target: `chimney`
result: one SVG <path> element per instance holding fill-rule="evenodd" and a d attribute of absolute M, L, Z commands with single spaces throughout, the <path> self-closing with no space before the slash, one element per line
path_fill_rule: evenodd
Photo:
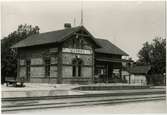
<path fill-rule="evenodd" d="M 67 29 L 71 28 L 71 23 L 65 23 L 64 26 L 65 29 Z"/>

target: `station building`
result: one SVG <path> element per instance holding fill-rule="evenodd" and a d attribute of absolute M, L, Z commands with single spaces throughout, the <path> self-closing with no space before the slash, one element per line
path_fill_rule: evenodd
<path fill-rule="evenodd" d="M 121 77 L 122 63 L 127 60 L 122 59 L 122 56 L 127 56 L 129 55 L 109 41 L 104 39 L 95 38 L 84 26 L 73 27 L 69 24 L 65 24 L 65 28 L 61 30 L 54 31 L 33 35 L 19 42 L 11 47 L 17 50 L 18 54 L 17 77 L 25 77 L 26 82 L 39 83 L 77 83 L 84 84 L 96 82 L 108 82 L 112 81 L 113 73 L 117 74 Z"/>

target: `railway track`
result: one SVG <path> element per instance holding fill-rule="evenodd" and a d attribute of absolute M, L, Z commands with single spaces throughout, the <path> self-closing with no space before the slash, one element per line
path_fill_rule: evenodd
<path fill-rule="evenodd" d="M 2 112 L 16 111 L 29 110 L 38 109 L 57 108 L 65 107 L 84 106 L 91 105 L 110 104 L 123 103 L 141 101 L 160 100 L 164 100 L 166 96 L 164 92 L 146 92 L 140 92 L 137 93 L 133 93 L 129 94 L 123 93 L 125 94 L 109 94 L 111 93 L 105 94 L 91 94 L 83 95 L 57 96 L 53 96 L 37 97 L 33 97 L 15 98 L 10 98 L 2 99 Z"/>

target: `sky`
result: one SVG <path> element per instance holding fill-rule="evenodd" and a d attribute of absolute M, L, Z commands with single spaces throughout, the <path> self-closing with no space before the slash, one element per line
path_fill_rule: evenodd
<path fill-rule="evenodd" d="M 2 2 L 1 5 L 1 25 L 2 38 L 17 29 L 18 25 L 23 24 L 29 24 L 34 26 L 37 25 L 40 29 L 40 33 L 62 29 L 64 28 L 64 23 L 71 23 L 72 27 L 80 25 L 81 21 L 81 6 L 83 6 L 83 24 L 86 28 L 94 37 L 98 38 L 107 39 L 113 43 L 124 51 L 128 53 L 130 58 L 131 56 L 133 60 L 138 60 L 137 54 L 142 47 L 143 43 L 147 41 L 150 42 L 156 37 L 165 37 L 165 2 L 161 1 L 104 1 L 83 1 L 84 2 L 78 1 L 46 1 L 14 2 Z M 76 20 L 74 25 L 74 19 Z"/>

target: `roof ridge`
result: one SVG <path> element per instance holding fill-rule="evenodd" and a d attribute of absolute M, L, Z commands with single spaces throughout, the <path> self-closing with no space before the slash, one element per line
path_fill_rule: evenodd
<path fill-rule="evenodd" d="M 72 27 L 67 29 L 63 28 L 65 29 L 61 29 L 50 31 L 40 33 L 37 35 L 41 34 L 45 34 L 55 32 L 63 31 L 71 29 L 75 29 L 80 27 L 82 26 L 75 26 L 77 27 Z"/>
<path fill-rule="evenodd" d="M 100 38 L 96 38 L 95 36 L 95 39 L 106 40 L 108 39 Z"/>

